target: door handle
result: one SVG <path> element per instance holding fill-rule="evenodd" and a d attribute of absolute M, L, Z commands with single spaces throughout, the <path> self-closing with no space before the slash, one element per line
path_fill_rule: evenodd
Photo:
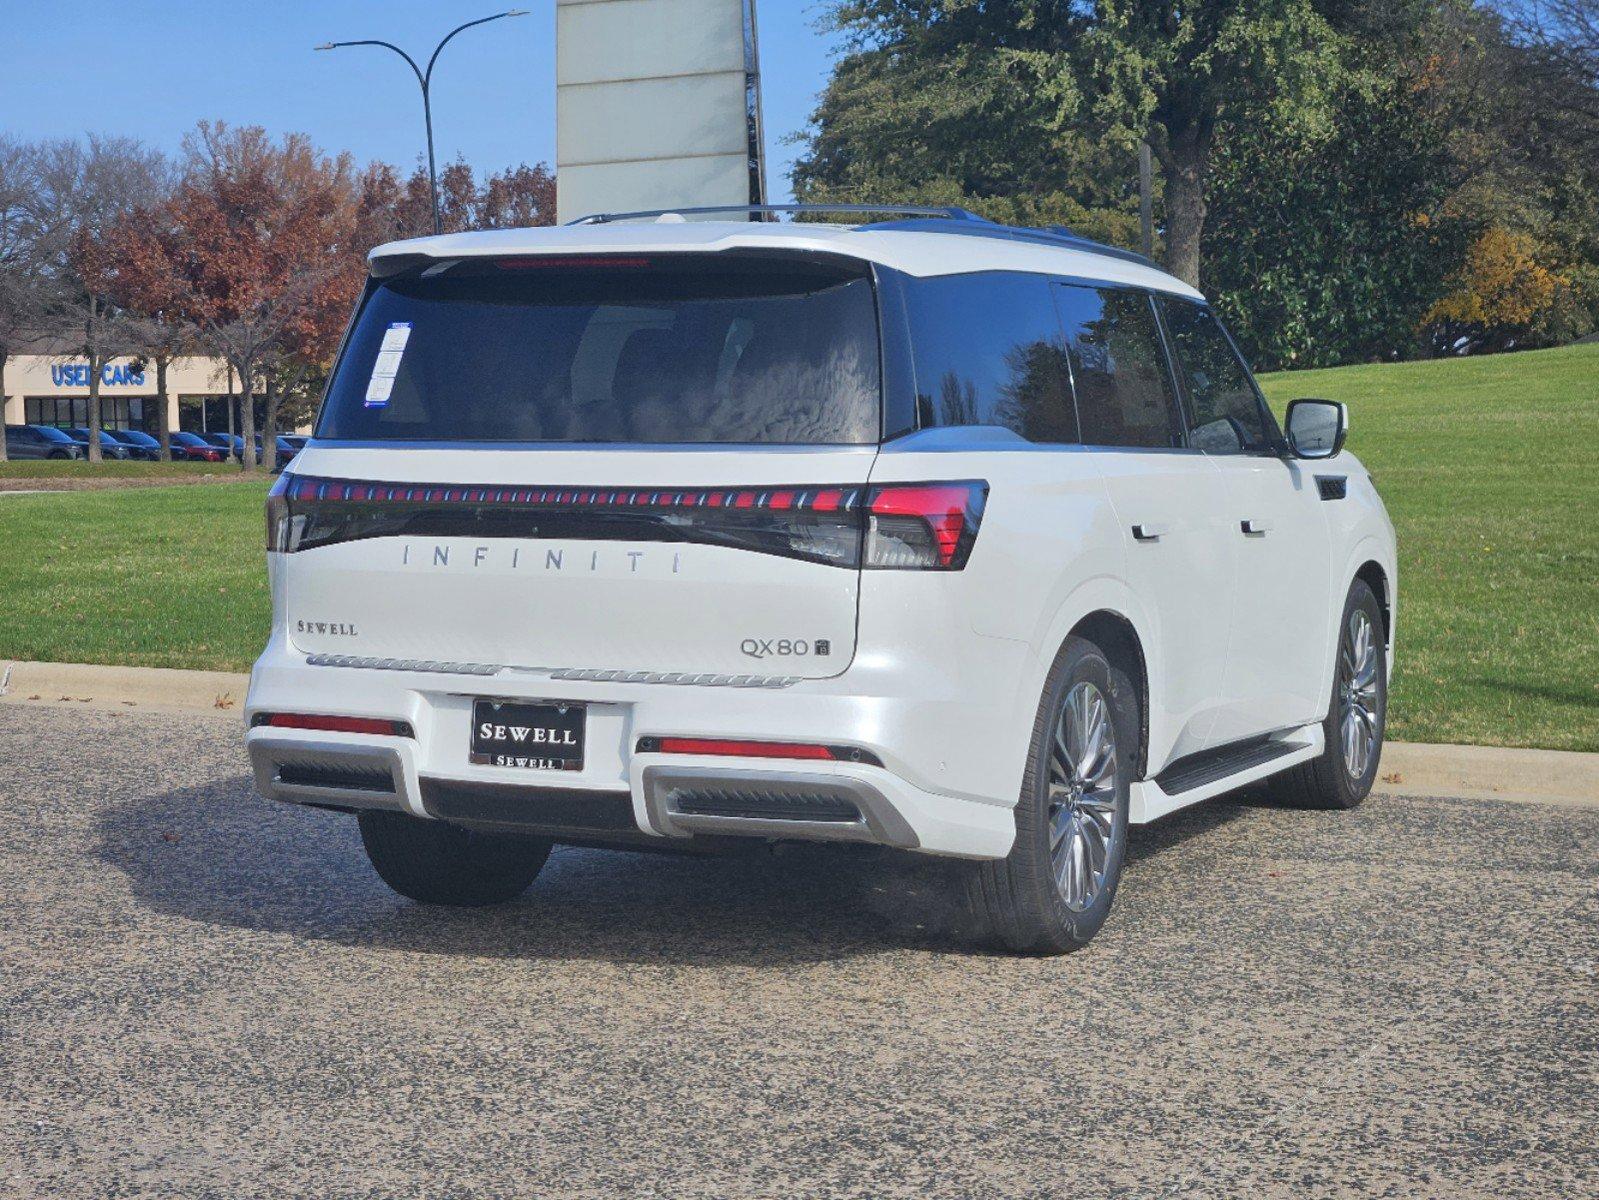
<path fill-rule="evenodd" d="M 1272 524 L 1271 520 L 1257 519 L 1245 519 L 1240 522 L 1241 531 L 1246 535 L 1263 535 L 1271 530 Z"/>
<path fill-rule="evenodd" d="M 1167 524 L 1147 522 L 1133 525 L 1132 532 L 1135 540 L 1142 542 L 1156 541 L 1170 533 Z"/>

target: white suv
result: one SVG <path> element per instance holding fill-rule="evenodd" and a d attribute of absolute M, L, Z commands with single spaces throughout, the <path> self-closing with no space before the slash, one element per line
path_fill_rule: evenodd
<path fill-rule="evenodd" d="M 1058 232 L 1003 228 L 955 210 L 866 224 L 594 218 L 570 227 L 436 237 L 379 247 L 311 440 L 273 490 L 266 521 L 275 622 L 249 688 L 247 742 L 265 796 L 355 813 L 377 872 L 403 895 L 446 905 L 507 901 L 529 886 L 554 844 L 702 846 L 731 838 L 853 840 L 972 860 L 969 897 L 998 939 L 1018 950 L 1056 952 L 1083 945 L 1106 919 L 1133 825 L 1270 775 L 1304 804 L 1348 808 L 1371 789 L 1381 748 L 1396 606 L 1394 533 L 1366 469 L 1344 450 L 1345 409 L 1313 399 L 1291 405 L 1284 438 L 1234 346 L 1201 295 L 1140 257 Z"/>

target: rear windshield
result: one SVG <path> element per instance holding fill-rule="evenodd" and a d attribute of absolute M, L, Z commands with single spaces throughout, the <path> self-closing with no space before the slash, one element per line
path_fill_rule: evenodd
<path fill-rule="evenodd" d="M 389 279 L 376 284 L 365 301 L 331 382 L 316 436 L 330 439 L 512 442 L 818 444 L 866 444 L 879 440 L 880 380 L 876 308 L 871 281 L 861 271 L 761 258 L 715 264 L 630 260 L 574 269 L 553 258 L 463 265 L 440 272 Z"/>

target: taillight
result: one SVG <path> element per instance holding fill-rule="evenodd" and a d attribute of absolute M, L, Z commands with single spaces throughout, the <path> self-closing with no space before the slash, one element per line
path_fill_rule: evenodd
<path fill-rule="evenodd" d="M 988 484 L 975 481 L 860 486 L 840 484 L 718 487 L 475 485 L 351 481 L 300 476 L 285 470 L 272 488 L 266 509 L 268 550 L 286 553 L 368 538 L 405 536 L 679 542 L 715 545 L 848 568 L 960 570 L 966 563 L 981 517 Z"/>
<path fill-rule="evenodd" d="M 965 566 L 978 530 L 987 496 L 987 484 L 980 481 L 891 484 L 872 487 L 867 504 L 868 527 L 863 567 L 878 569 L 913 569 L 960 570 Z"/>
<path fill-rule="evenodd" d="M 414 732 L 409 722 L 387 719 L 317 714 L 283 713 L 257 713 L 252 720 L 252 726 L 388 736 L 414 737 Z"/>
<path fill-rule="evenodd" d="M 266 504 L 266 547 L 268 551 L 287 552 L 295 547 L 290 532 L 291 515 L 286 497 L 286 493 L 294 478 L 286 471 L 279 475 L 270 488 Z"/>

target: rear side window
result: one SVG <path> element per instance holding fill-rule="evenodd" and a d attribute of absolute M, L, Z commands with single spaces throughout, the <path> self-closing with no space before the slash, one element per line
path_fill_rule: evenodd
<path fill-rule="evenodd" d="M 914 341 L 914 365 L 920 426 L 1001 425 L 1034 442 L 1067 443 L 1078 441 L 1068 368 L 1046 277 L 1038 275 L 987 272 L 906 280 L 906 306 Z"/>
<path fill-rule="evenodd" d="M 317 431 L 318 438 L 361 440 L 799 444 L 866 444 L 879 440 L 881 387 L 876 306 L 871 280 L 860 270 L 774 260 L 626 260 L 572 270 L 556 258 L 461 264 L 437 274 L 394 278 L 377 284 L 366 299 L 330 384 Z"/>
<path fill-rule="evenodd" d="M 1181 428 L 1176 409 L 1175 396 L 1150 297 L 1137 290 L 1057 284 L 1056 297 L 1071 367 L 1082 443 L 1090 445 L 1137 448 L 1167 448 L 1181 445 Z"/>
<path fill-rule="evenodd" d="M 1213 453 L 1238 453 L 1272 449 L 1276 435 L 1247 370 L 1214 315 L 1205 306 L 1165 296 L 1159 301 L 1186 390 L 1192 420 L 1191 445 Z"/>

